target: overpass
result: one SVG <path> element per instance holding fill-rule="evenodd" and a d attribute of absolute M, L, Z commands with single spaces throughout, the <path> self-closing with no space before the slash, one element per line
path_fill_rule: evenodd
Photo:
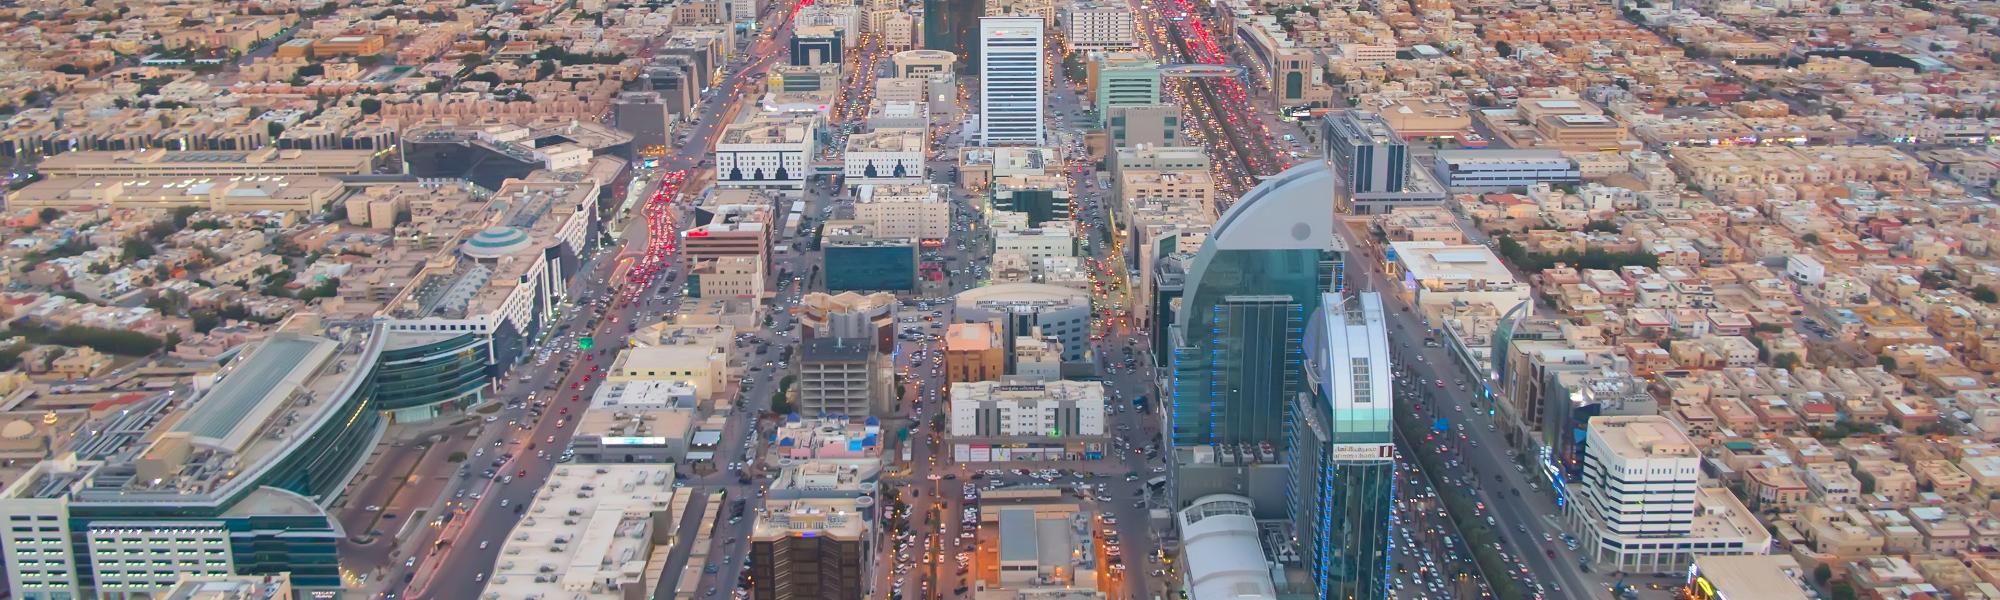
<path fill-rule="evenodd" d="M 1160 67 L 1161 76 L 1178 77 L 1210 78 L 1217 77 L 1231 77 L 1243 75 L 1246 69 L 1237 65 L 1223 64 L 1171 64 Z"/>

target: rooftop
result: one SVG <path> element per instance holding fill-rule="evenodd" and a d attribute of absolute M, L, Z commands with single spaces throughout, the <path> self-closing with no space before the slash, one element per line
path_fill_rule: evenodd
<path fill-rule="evenodd" d="M 1489 282 L 1510 282 L 1515 280 L 1514 275 L 1488 247 L 1481 245 L 1453 245 L 1432 241 L 1398 241 L 1390 244 L 1403 268 L 1416 280 L 1475 280 Z"/>
<path fill-rule="evenodd" d="M 195 442 L 232 452 L 241 452 L 251 437 L 273 413 L 300 393 L 305 383 L 335 351 L 338 345 L 329 339 L 286 333 L 273 335 L 227 372 L 223 379 L 198 399 L 194 409 L 172 430 L 193 434 Z"/>
<path fill-rule="evenodd" d="M 847 140 L 846 151 L 851 152 L 922 152 L 926 149 L 927 133 L 921 128 L 880 128 L 873 131 L 851 135 Z"/>
<path fill-rule="evenodd" d="M 595 598 L 613 599 L 625 597 L 619 586 L 642 584 L 646 563 L 653 552 L 666 550 L 653 545 L 655 527 L 674 522 L 660 518 L 668 512 L 674 489 L 672 468 L 664 465 L 558 465 L 502 546 L 485 591 L 502 599 L 561 598 L 576 600 Z"/>

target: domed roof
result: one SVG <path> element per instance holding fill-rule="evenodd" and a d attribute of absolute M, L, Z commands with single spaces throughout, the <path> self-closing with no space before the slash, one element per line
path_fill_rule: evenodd
<path fill-rule="evenodd" d="M 8 440 L 23 440 L 32 436 L 35 431 L 35 427 L 24 420 L 13 420 L 8 422 L 4 425 L 0 425 L 0 438 Z"/>
<path fill-rule="evenodd" d="M 515 227 L 497 226 L 480 231 L 464 243 L 461 250 L 465 255 L 477 258 L 496 258 L 520 252 L 530 247 L 530 241 L 526 232 Z"/>

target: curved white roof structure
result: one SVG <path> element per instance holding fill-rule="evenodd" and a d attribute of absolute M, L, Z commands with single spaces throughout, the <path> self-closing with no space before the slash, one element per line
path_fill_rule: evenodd
<path fill-rule="evenodd" d="M 1250 498 L 1217 493 L 1197 499 L 1178 515 L 1183 542 L 1185 588 L 1194 600 L 1276 600 L 1271 567 L 1260 544 Z"/>
<path fill-rule="evenodd" d="M 1210 240 L 1220 250 L 1253 249 L 1328 249 L 1333 237 L 1335 194 L 1339 182 L 1329 163 L 1321 159 L 1304 162 L 1261 182 L 1228 208 L 1212 228 Z"/>

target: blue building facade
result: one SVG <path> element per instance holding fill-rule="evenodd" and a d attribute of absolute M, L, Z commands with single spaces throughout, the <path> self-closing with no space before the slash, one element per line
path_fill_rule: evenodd
<path fill-rule="evenodd" d="M 1322 162 L 1312 162 L 1273 176 L 1246 194 L 1223 215 L 1190 264 L 1172 329 L 1172 440 L 1175 445 L 1284 443 L 1286 421 L 1302 383 L 1303 330 L 1324 293 L 1339 283 L 1342 251 L 1332 231 L 1334 173 Z"/>
<path fill-rule="evenodd" d="M 1393 391 L 1384 311 L 1379 294 L 1365 293 L 1352 296 L 1326 295 L 1306 332 L 1305 384 L 1289 425 L 1286 461 L 1291 470 L 1289 518 L 1294 525 L 1299 552 L 1317 599 L 1388 600 L 1394 543 L 1391 537 L 1396 473 L 1393 433 Z"/>

